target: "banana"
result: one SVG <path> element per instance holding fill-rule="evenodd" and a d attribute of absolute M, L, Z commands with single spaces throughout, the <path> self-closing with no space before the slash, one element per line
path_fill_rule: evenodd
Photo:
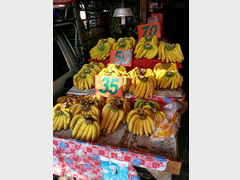
<path fill-rule="evenodd" d="M 118 113 L 119 113 L 118 118 L 115 123 L 112 129 L 112 132 L 115 132 L 119 124 L 125 116 L 124 112 L 121 110 L 119 110 Z"/>
<path fill-rule="evenodd" d="M 145 102 L 145 100 L 143 99 L 138 99 L 134 104 L 134 108 L 138 108 L 140 103 Z"/>
<path fill-rule="evenodd" d="M 118 119 L 119 111 L 115 111 L 115 112 L 108 126 L 107 127 L 107 134 L 110 134 L 114 125 L 115 123 L 116 125 L 116 120 Z"/>
<path fill-rule="evenodd" d="M 90 141 L 92 137 L 94 128 L 94 125 L 92 124 L 87 125 L 89 126 L 88 131 L 86 136 L 85 141 Z"/>
<path fill-rule="evenodd" d="M 140 82 L 142 83 L 141 90 L 139 96 L 140 98 L 144 98 L 145 92 L 146 94 L 147 87 L 147 83 L 145 82 Z M 138 97 L 137 95 L 136 97 Z"/>
<path fill-rule="evenodd" d="M 96 121 L 94 121 L 93 124 L 95 125 L 96 129 L 96 135 L 97 135 L 94 141 L 96 141 L 100 138 L 101 128 L 100 123 Z"/>
<path fill-rule="evenodd" d="M 139 126 L 138 124 L 139 128 L 139 135 L 142 136 L 143 134 L 143 121 L 145 120 L 139 119 Z"/>
<path fill-rule="evenodd" d="M 88 141 L 96 142 L 94 141 L 98 140 L 98 133 L 97 135 L 98 131 L 97 128 L 95 124 L 93 124 L 91 128 L 92 128 L 92 130 L 91 139 Z"/>
<path fill-rule="evenodd" d="M 86 141 L 86 138 L 88 134 L 90 129 L 88 128 L 90 128 L 90 124 L 85 123 L 87 124 L 87 125 L 83 131 L 81 135 L 80 140 Z"/>
<path fill-rule="evenodd" d="M 145 120 L 146 126 L 146 128 L 150 136 L 153 132 L 153 128 L 152 130 L 151 122 L 147 120 Z"/>
<path fill-rule="evenodd" d="M 85 120 L 81 125 L 77 132 L 76 137 L 75 135 L 75 139 L 77 139 L 81 140 L 81 137 L 88 124 L 87 124 Z M 73 131 L 74 131 L 74 130 L 73 129 Z"/>
<path fill-rule="evenodd" d="M 102 133 L 106 133 L 108 127 L 115 113 L 115 112 L 116 111 L 112 110 L 111 109 L 110 114 L 107 118 L 107 120 L 105 126 L 104 126 L 102 131 L 104 132 Z"/>
<path fill-rule="evenodd" d="M 150 121 L 150 125 L 153 132 L 154 129 L 154 122 L 152 118 L 148 115 L 146 117 L 146 121 L 147 119 L 149 123 Z"/>
<path fill-rule="evenodd" d="M 58 118 L 61 116 L 57 116 L 59 117 L 56 117 L 56 119 L 54 123 L 53 124 L 53 131 L 57 131 L 58 129 L 58 127 L 60 123 L 60 119 Z"/>
<path fill-rule="evenodd" d="M 72 137 L 75 138 L 76 138 L 77 135 L 80 130 L 81 126 L 83 125 L 84 122 L 85 124 L 85 119 L 81 120 L 79 120 L 75 125 L 72 130 Z"/>
<path fill-rule="evenodd" d="M 138 136 L 138 127 L 139 119 L 137 119 L 134 124 L 133 130 L 133 134 L 137 134 Z"/>
<path fill-rule="evenodd" d="M 110 114 L 111 110 L 109 106 L 112 106 L 110 104 L 106 104 L 103 108 L 102 110 L 101 119 L 101 129 L 103 129 L 106 125 L 107 120 Z"/>
<path fill-rule="evenodd" d="M 150 135 L 148 131 L 147 126 L 146 120 L 142 120 L 143 130 L 145 135 L 148 136 Z"/>
<path fill-rule="evenodd" d="M 127 115 L 127 117 L 126 120 L 128 124 L 129 122 L 133 116 L 134 114 L 138 114 L 138 110 L 136 109 L 131 110 Z"/>
<path fill-rule="evenodd" d="M 70 125 L 70 129 L 73 130 L 76 124 L 80 119 L 81 118 L 82 118 L 84 117 L 80 114 L 78 114 L 74 116 L 71 121 Z"/>
<path fill-rule="evenodd" d="M 60 120 L 59 125 L 57 131 L 59 131 L 63 129 L 64 125 L 64 120 L 62 115 L 60 116 L 59 117 L 59 122 Z"/>

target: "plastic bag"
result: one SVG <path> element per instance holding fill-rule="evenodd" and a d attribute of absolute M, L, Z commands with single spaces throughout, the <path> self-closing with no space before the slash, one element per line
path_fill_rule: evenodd
<path fill-rule="evenodd" d="M 162 108 L 162 113 L 163 111 L 165 113 L 165 117 L 162 119 L 158 118 L 154 118 L 155 129 L 151 137 L 154 140 L 162 140 L 170 138 L 174 136 L 178 130 L 180 126 L 180 114 L 178 111 L 182 106 L 177 103 L 177 102 L 173 102 L 166 105 Z"/>

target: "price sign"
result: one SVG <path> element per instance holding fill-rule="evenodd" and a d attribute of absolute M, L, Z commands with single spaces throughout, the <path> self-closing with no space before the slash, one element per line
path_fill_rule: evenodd
<path fill-rule="evenodd" d="M 110 63 L 120 65 L 127 67 L 131 67 L 132 65 L 132 49 L 123 49 L 119 50 L 110 50 Z"/>
<path fill-rule="evenodd" d="M 159 22 L 154 22 L 156 23 L 151 23 L 142 25 L 138 25 L 137 27 L 138 31 L 138 37 L 139 41 L 142 37 L 152 36 L 156 35 L 158 38 L 161 37 L 161 27 Z"/>
<path fill-rule="evenodd" d="M 111 96 L 119 97 L 123 97 L 123 77 L 109 76 L 102 76 L 96 75 L 95 78 L 95 94 L 97 95 L 101 95 L 106 97 Z"/>

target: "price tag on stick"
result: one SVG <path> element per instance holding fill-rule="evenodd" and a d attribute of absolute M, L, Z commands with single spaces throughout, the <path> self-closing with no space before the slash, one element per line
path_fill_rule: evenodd
<path fill-rule="evenodd" d="M 161 37 L 161 27 L 159 22 L 154 22 L 156 23 L 151 23 L 142 25 L 138 25 L 137 27 L 138 31 L 138 39 L 140 40 L 142 37 L 153 36 L 155 35 L 156 36 L 159 38 Z"/>
<path fill-rule="evenodd" d="M 97 95 L 101 95 L 107 97 L 112 96 L 119 97 L 123 97 L 123 77 L 111 76 L 102 76 L 96 75 L 95 78 L 95 94 Z"/>
<path fill-rule="evenodd" d="M 132 49 L 123 49 L 119 50 L 110 50 L 110 63 L 120 65 L 127 67 L 131 67 L 132 65 Z"/>

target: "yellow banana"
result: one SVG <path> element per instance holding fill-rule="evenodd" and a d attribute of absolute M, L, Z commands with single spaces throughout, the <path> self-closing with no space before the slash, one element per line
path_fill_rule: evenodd
<path fill-rule="evenodd" d="M 118 119 L 119 111 L 115 111 L 115 112 L 107 128 L 107 134 L 110 134 L 114 125 L 115 123 L 116 125 L 116 120 Z"/>
<path fill-rule="evenodd" d="M 81 136 L 80 139 L 81 140 L 86 141 L 86 138 L 88 134 L 90 126 L 91 125 L 86 123 L 87 125 L 83 131 Z"/>
<path fill-rule="evenodd" d="M 72 130 L 72 137 L 75 138 L 76 138 L 77 134 L 79 133 L 80 129 L 83 124 L 83 123 L 87 123 L 85 121 L 85 119 L 83 120 L 79 120 L 75 125 Z"/>
<path fill-rule="evenodd" d="M 122 120 L 124 117 L 124 111 L 123 110 L 119 110 L 118 112 L 118 116 L 117 120 L 116 120 L 114 125 L 112 129 L 112 133 L 113 131 L 114 133 L 117 128 L 119 124 Z"/>
<path fill-rule="evenodd" d="M 88 124 L 87 124 L 85 120 L 81 125 L 79 129 L 78 130 L 77 135 L 76 133 L 75 139 L 77 139 L 81 140 L 81 137 Z"/>
<path fill-rule="evenodd" d="M 89 127 L 86 138 L 85 137 L 85 141 L 91 141 L 92 135 L 93 135 L 93 131 L 95 126 L 92 124 L 87 125 L 89 126 Z"/>

